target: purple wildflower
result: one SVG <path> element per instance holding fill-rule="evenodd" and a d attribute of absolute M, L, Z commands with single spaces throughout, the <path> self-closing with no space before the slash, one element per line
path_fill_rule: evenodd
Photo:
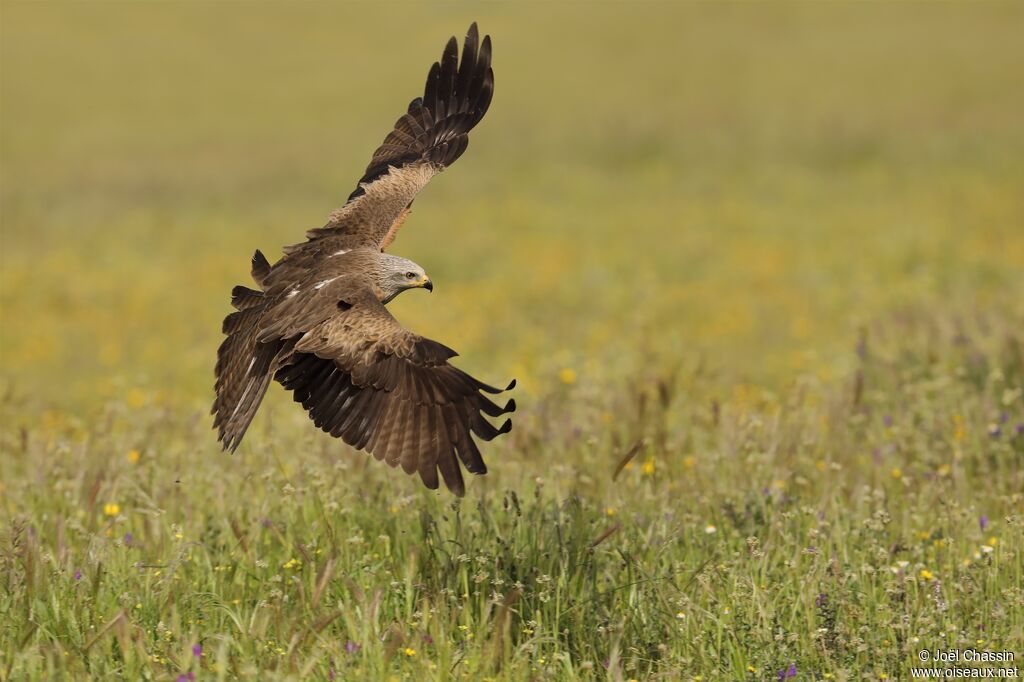
<path fill-rule="evenodd" d="M 1005 411 L 1000 412 L 999 421 L 1001 423 L 1005 423 L 1008 421 L 1009 417 L 1009 413 Z"/>
<path fill-rule="evenodd" d="M 883 453 L 881 447 L 877 447 L 873 449 L 872 455 L 874 463 L 879 466 L 883 463 Z"/>
<path fill-rule="evenodd" d="M 611 659 L 607 658 L 602 661 L 603 668 L 607 669 L 610 667 L 610 660 Z"/>
<path fill-rule="evenodd" d="M 795 678 L 797 674 L 797 671 L 795 663 L 790 665 L 787 669 L 783 669 L 778 672 L 778 680 L 784 680 L 790 678 Z"/>
<path fill-rule="evenodd" d="M 1014 431 L 1016 435 L 1019 436 L 1024 435 L 1024 422 L 1020 422 L 1016 424 Z"/>
<path fill-rule="evenodd" d="M 80 569 L 76 569 L 75 573 L 74 574 L 74 579 L 75 581 L 79 581 L 83 578 L 82 572 Z"/>
<path fill-rule="evenodd" d="M 124 535 L 123 540 L 123 544 L 128 547 L 133 546 L 133 534 L 129 532 Z"/>
<path fill-rule="evenodd" d="M 819 593 L 816 598 L 815 603 L 816 607 L 820 607 L 824 606 L 827 602 L 827 595 L 824 593 Z"/>
<path fill-rule="evenodd" d="M 192 649 L 192 653 L 194 657 L 201 657 L 202 655 L 203 648 L 201 644 L 198 643 L 193 645 Z"/>
<path fill-rule="evenodd" d="M 335 670 L 333 666 L 333 661 L 332 661 L 329 667 L 328 676 L 329 680 L 333 682 L 336 678 L 336 674 Z"/>
<path fill-rule="evenodd" d="M 261 523 L 261 524 L 264 528 L 268 528 L 268 529 L 272 527 L 273 523 L 269 518 L 264 518 Z"/>
<path fill-rule="evenodd" d="M 361 648 L 360 645 L 348 639 L 345 644 L 345 649 L 346 653 L 350 654 L 354 654 Z"/>
<path fill-rule="evenodd" d="M 985 531 L 989 523 L 989 519 L 987 515 L 983 514 L 979 519 L 979 526 L 981 531 Z"/>
<path fill-rule="evenodd" d="M 422 638 L 423 643 L 427 646 L 433 645 L 434 641 L 430 635 L 428 634 L 424 634 Z"/>
<path fill-rule="evenodd" d="M 891 415 L 888 414 L 884 415 L 883 420 L 884 424 L 887 428 L 892 426 L 893 424 L 893 419 Z"/>
<path fill-rule="evenodd" d="M 989 433 L 990 437 L 995 438 L 999 438 L 1002 432 L 1000 426 L 997 424 L 991 424 L 989 429 Z"/>

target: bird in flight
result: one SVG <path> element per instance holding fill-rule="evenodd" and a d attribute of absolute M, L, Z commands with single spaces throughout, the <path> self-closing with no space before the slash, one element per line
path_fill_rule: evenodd
<path fill-rule="evenodd" d="M 486 396 L 514 388 L 514 379 L 504 390 L 489 386 L 448 363 L 456 351 L 405 329 L 384 306 L 409 288 L 433 290 L 433 283 L 420 265 L 385 251 L 408 216 L 413 199 L 432 177 L 456 161 L 467 148 L 468 134 L 487 112 L 493 93 L 490 36 L 480 40 L 475 22 L 467 32 L 460 61 L 454 36 L 429 71 L 423 95 L 414 99 L 374 154 L 355 190 L 322 227 L 306 232 L 307 241 L 284 248 L 284 256 L 272 266 L 258 249 L 252 259 L 251 275 L 258 288 L 235 286 L 231 293 L 234 312 L 225 317 L 215 374 L 214 428 L 224 449 L 236 450 L 256 412 L 272 378 L 289 390 L 319 428 L 409 474 L 417 473 L 429 489 L 439 488 L 439 476 L 456 496 L 466 493 L 461 468 L 478 475 L 487 471 L 474 437 L 488 441 L 512 428 L 509 419 L 497 428 L 484 417 L 499 417 L 516 409 L 513 399 L 501 407 Z"/>

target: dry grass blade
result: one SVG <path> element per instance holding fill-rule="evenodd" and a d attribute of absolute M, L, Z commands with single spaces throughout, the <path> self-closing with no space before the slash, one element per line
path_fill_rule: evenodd
<path fill-rule="evenodd" d="M 500 662 L 504 653 L 505 645 L 508 640 L 508 632 L 511 620 L 512 606 L 518 601 L 522 594 L 521 590 L 514 590 L 503 598 L 497 614 L 493 622 L 492 649 L 493 660 L 496 666 L 500 665 Z"/>
<path fill-rule="evenodd" d="M 336 559 L 332 556 L 327 561 L 322 569 L 311 598 L 311 603 L 314 608 L 317 607 L 322 597 L 324 590 L 332 576 Z"/>
<path fill-rule="evenodd" d="M 119 622 L 125 617 L 125 612 L 122 610 L 109 621 L 86 642 L 83 649 L 86 652 Z"/>
<path fill-rule="evenodd" d="M 635 443 L 618 463 L 614 472 L 612 475 L 612 480 L 615 481 L 624 469 L 636 456 L 646 444 L 646 439 L 642 438 Z"/>
<path fill-rule="evenodd" d="M 590 543 L 589 548 L 592 549 L 596 547 L 602 543 L 615 533 L 621 529 L 621 523 L 617 523 L 607 529 Z"/>

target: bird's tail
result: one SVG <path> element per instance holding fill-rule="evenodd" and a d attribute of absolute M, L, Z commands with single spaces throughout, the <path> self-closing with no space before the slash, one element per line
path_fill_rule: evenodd
<path fill-rule="evenodd" d="M 218 437 L 224 448 L 234 450 L 239 444 L 262 400 L 276 367 L 276 360 L 282 351 L 282 342 L 260 343 L 257 338 L 260 322 L 268 303 L 264 292 L 237 285 L 232 291 L 232 304 L 237 310 L 225 318 L 222 331 L 226 336 L 219 349 L 216 367 L 215 400 L 211 411 L 214 416 L 214 428 L 218 429 Z M 271 267 L 258 250 L 253 258 L 253 277 L 259 285 Z"/>

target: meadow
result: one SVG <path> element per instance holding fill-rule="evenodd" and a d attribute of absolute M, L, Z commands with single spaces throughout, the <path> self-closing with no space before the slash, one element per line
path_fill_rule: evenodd
<path fill-rule="evenodd" d="M 1018 4 L 626 4 L 32 3 L 3 0 L 0 24 L 0 679 L 637 680 L 908 680 L 922 648 L 1014 652 L 1024 668 L 1024 89 L 1024 7 Z M 491 473 L 468 480 L 465 499 L 434 491 L 316 430 L 283 389 L 273 387 L 237 454 L 221 453 L 211 429 L 212 371 L 232 285 L 246 282 L 254 248 L 272 258 L 340 204 L 449 37 L 475 21 L 494 38 L 495 99 L 464 157 L 425 190 L 391 250 L 424 265 L 437 286 L 431 296 L 411 291 L 389 306 L 407 327 L 459 350 L 458 365 L 495 385 L 516 377 L 514 430 L 483 449 Z"/>

